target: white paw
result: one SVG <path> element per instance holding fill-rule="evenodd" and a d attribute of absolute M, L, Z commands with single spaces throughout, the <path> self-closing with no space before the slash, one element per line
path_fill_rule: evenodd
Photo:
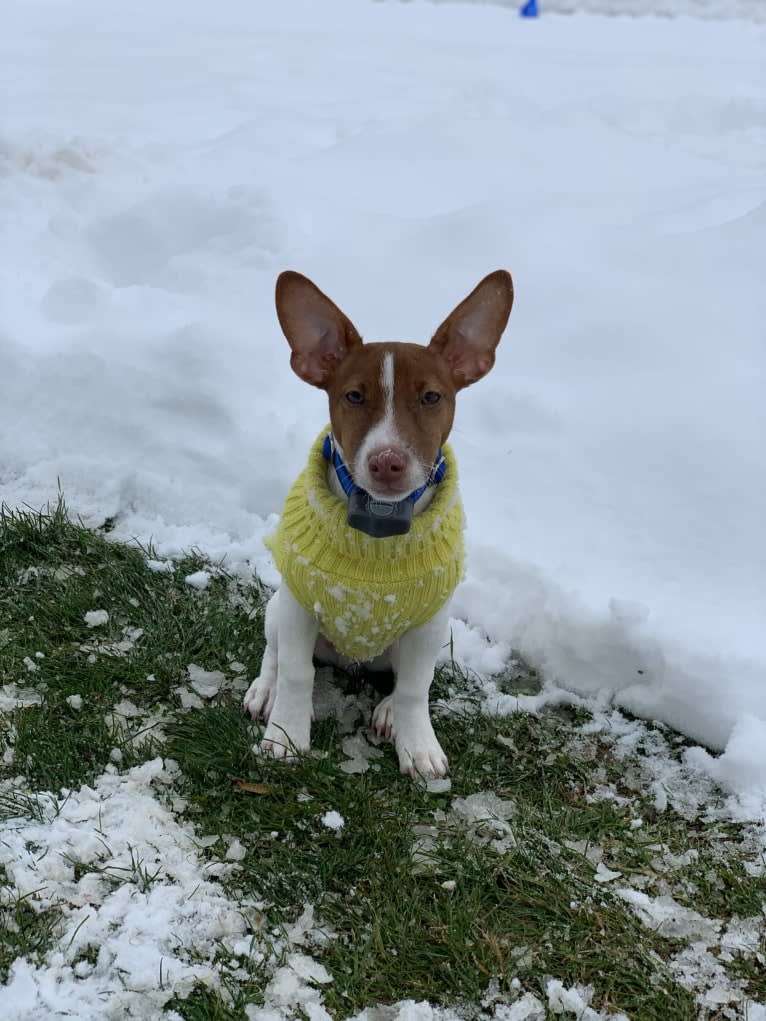
<path fill-rule="evenodd" d="M 310 735 L 312 711 L 311 697 L 288 692 L 283 688 L 278 688 L 273 708 L 260 745 L 261 751 L 277 759 L 295 761 L 299 756 L 308 754 L 310 747 Z"/>
<path fill-rule="evenodd" d="M 304 727 L 290 727 L 281 725 L 272 717 L 267 726 L 259 746 L 260 751 L 276 759 L 294 762 L 301 756 L 307 755 L 310 750 L 310 722 Z"/>
<path fill-rule="evenodd" d="M 393 696 L 390 695 L 383 698 L 375 708 L 372 717 L 372 727 L 375 733 L 386 740 L 390 740 L 393 732 Z"/>
<path fill-rule="evenodd" d="M 430 721 L 428 719 L 416 723 L 412 722 L 396 728 L 395 741 L 401 772 L 413 778 L 434 779 L 444 777 L 448 770 L 448 760 L 437 739 Z"/>
<path fill-rule="evenodd" d="M 276 695 L 276 680 L 271 681 L 268 677 L 260 676 L 254 680 L 245 694 L 243 701 L 244 710 L 253 719 L 261 718 L 268 721 L 273 707 Z"/>

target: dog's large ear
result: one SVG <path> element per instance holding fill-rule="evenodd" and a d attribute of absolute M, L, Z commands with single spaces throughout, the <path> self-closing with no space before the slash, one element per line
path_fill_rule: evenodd
<path fill-rule="evenodd" d="M 292 349 L 291 366 L 298 377 L 313 385 L 325 390 L 335 369 L 351 350 L 362 342 L 358 331 L 340 309 L 306 277 L 294 271 L 285 271 L 278 277 L 275 296 L 277 313 L 281 327 Z"/>
<path fill-rule="evenodd" d="M 455 386 L 458 390 L 477 381 L 489 372 L 495 362 L 495 351 L 509 318 L 513 302 L 513 285 L 510 273 L 504 270 L 497 270 L 484 278 L 477 286 L 451 313 L 436 331 L 428 347 L 439 355 L 448 363 Z"/>

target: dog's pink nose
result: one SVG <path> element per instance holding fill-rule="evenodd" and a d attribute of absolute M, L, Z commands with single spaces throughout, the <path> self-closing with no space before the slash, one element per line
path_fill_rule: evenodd
<path fill-rule="evenodd" d="M 368 468 L 371 475 L 376 482 L 386 485 L 395 484 L 399 481 L 406 467 L 406 457 L 400 452 L 390 448 L 371 454 L 368 460 Z"/>

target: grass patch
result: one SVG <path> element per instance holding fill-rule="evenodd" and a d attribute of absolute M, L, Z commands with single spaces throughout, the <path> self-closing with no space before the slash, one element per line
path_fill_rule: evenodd
<path fill-rule="evenodd" d="M 17 958 L 25 958 L 34 963 L 42 963 L 45 954 L 52 945 L 60 922 L 60 913 L 54 909 L 39 910 L 35 903 L 35 893 L 24 896 L 18 896 L 8 881 L 3 869 L 0 867 L 0 984 L 7 981 L 11 966 Z"/>
<path fill-rule="evenodd" d="M 564 848 L 563 839 L 600 836 L 614 828 L 614 815 L 599 804 L 572 825 L 571 792 L 582 779 L 580 771 L 560 763 L 541 788 L 533 782 L 548 748 L 560 743 L 564 722 L 520 716 L 499 720 L 463 713 L 443 717 L 437 730 L 454 765 L 452 790 L 446 795 L 431 795 L 401 777 L 392 751 L 372 770 L 359 777 L 340 772 L 339 736 L 332 720 L 314 726 L 314 756 L 289 769 L 251 754 L 252 727 L 243 720 L 236 705 L 203 714 L 189 714 L 172 730 L 170 747 L 185 777 L 185 794 L 195 802 L 195 819 L 205 832 L 218 826 L 237 834 L 249 850 L 236 884 L 267 899 L 274 924 L 296 916 L 308 901 L 335 936 L 316 954 L 336 980 L 326 991 L 325 1006 L 344 1017 L 371 1003 L 424 998 L 443 1003 L 479 1002 L 491 981 L 501 994 L 511 994 L 513 978 L 542 993 L 542 976 L 555 975 L 567 984 L 594 984 L 600 1006 L 642 1011 L 641 1018 L 685 1019 L 693 1016 L 693 996 L 676 985 L 663 963 L 676 945 L 646 932 L 619 900 L 594 885 L 590 865 Z M 512 825 L 517 844 L 500 855 L 446 815 L 453 799 L 487 790 L 516 802 Z M 255 798 L 241 794 L 230 782 L 232 774 L 259 784 L 268 792 Z M 333 808 L 347 820 L 339 834 L 322 827 L 321 816 Z M 498 736 L 524 749 L 521 758 L 511 757 Z M 425 854 L 417 852 L 422 829 L 430 837 Z"/>
<path fill-rule="evenodd" d="M 0 680 L 36 690 L 40 702 L 16 710 L 0 730 L 0 755 L 13 745 L 15 772 L 21 772 L 33 787 L 52 790 L 85 784 L 102 772 L 116 747 L 125 766 L 143 761 L 151 751 L 151 731 L 139 735 L 126 717 L 112 715 L 113 708 L 126 700 L 141 708 L 172 706 L 174 689 L 188 681 L 187 664 L 216 669 L 238 660 L 250 672 L 259 664 L 263 646 L 260 587 L 239 585 L 220 567 L 207 565 L 212 575 L 208 589 L 201 593 L 184 582 L 186 576 L 198 570 L 204 562 L 197 555 L 176 562 L 172 572 L 153 572 L 146 566 L 154 551 L 110 542 L 106 536 L 69 520 L 62 501 L 48 514 L 0 511 Z M 108 621 L 89 628 L 86 613 L 106 609 Z M 73 696 L 82 698 L 79 709 L 66 701 Z"/>
<path fill-rule="evenodd" d="M 400 776 L 393 748 L 385 746 L 362 775 L 342 771 L 348 722 L 334 717 L 314 722 L 312 756 L 289 768 L 252 753 L 260 729 L 241 715 L 241 687 L 257 673 L 263 648 L 263 591 L 193 554 L 169 571 L 150 571 L 154 550 L 114 543 L 107 534 L 72 522 L 61 503 L 48 514 L 2 512 L 0 525 L 0 678 L 21 703 L 0 717 L 0 817 L 46 818 L 50 808 L 46 792 L 88 784 L 110 764 L 124 770 L 158 754 L 175 759 L 182 770 L 170 795 L 181 796 L 198 834 L 222 836 L 206 853 L 216 861 L 235 837 L 246 850 L 235 872 L 222 880 L 231 899 L 255 898 L 263 905 L 265 933 L 284 933 L 310 903 L 316 923 L 303 948 L 334 977 L 323 990 L 323 1004 L 335 1017 L 344 1018 L 372 1004 L 411 998 L 478 1009 L 478 1003 L 513 1002 L 520 987 L 544 999 L 547 978 L 594 987 L 592 1006 L 645 1021 L 690 1021 L 699 1014 L 693 992 L 678 985 L 671 966 L 685 940 L 645 927 L 613 890 L 629 884 L 722 921 L 758 916 L 766 899 L 766 880 L 752 873 L 757 856 L 744 830 L 658 805 L 646 756 L 661 754 L 680 762 L 681 746 L 647 725 L 644 746 L 626 755 L 608 730 L 588 727 L 588 712 L 561 707 L 540 716 L 486 717 L 476 688 L 454 668 L 439 669 L 433 692 L 456 708 L 439 712 L 435 727 L 450 759 L 452 788 L 433 795 Z M 245 1018 L 245 1006 L 261 1003 L 277 958 L 234 957 L 221 946 L 217 959 L 221 987 L 198 986 L 186 997 L 169 994 L 165 1007 L 192 1021 Z M 18 955 L 40 961 L 56 943 L 57 910 L 44 911 L 6 882 L 0 929 L 0 975 Z M 225 672 L 225 684 L 201 708 L 183 709 L 175 690 L 189 684 L 188 664 Z M 458 814 L 455 802 L 486 791 L 509 805 L 506 823 Z M 762 963 L 755 953 L 730 955 L 724 967 L 757 998 L 764 990 Z M 540 679 L 518 660 L 501 685 L 508 692 L 534 691 Z M 211 573 L 208 588 L 198 592 L 183 579 L 201 568 Z M 597 864 L 623 873 L 619 884 L 597 883 Z M 152 888 L 139 860 L 130 879 L 138 890 Z M 346 824 L 336 832 L 321 822 L 330 809 L 341 813 Z M 107 622 L 89 628 L 86 613 L 106 609 Z M 234 777 L 256 784 L 256 793 L 242 792 Z M 361 701 L 369 708 L 370 692 L 362 686 Z"/>

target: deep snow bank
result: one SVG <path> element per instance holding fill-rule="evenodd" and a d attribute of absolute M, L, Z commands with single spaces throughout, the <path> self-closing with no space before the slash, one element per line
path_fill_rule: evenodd
<path fill-rule="evenodd" d="M 152 536 L 166 553 L 196 544 L 276 578 L 261 543 L 325 413 L 323 397 L 292 376 L 272 308 L 273 277 L 288 265 L 312 274 L 372 339 L 423 339 L 485 272 L 505 264 L 515 273 L 517 303 L 493 375 L 461 397 L 455 434 L 469 522 L 469 574 L 456 599 L 458 652 L 480 671 L 498 666 L 512 644 L 541 665 L 550 678 L 577 691 L 611 693 L 634 711 L 665 720 L 713 748 L 723 748 L 731 732 L 766 735 L 764 404 L 763 298 L 766 95 L 764 29 L 739 23 L 581 18 L 544 20 L 532 26 L 498 7 L 296 2 L 277 5 L 137 4 L 108 11 L 88 0 L 72 8 L 40 0 L 9 11 L 0 50 L 2 92 L 13 96 L 0 146 L 0 208 L 4 239 L 0 333 L 0 496 L 9 503 L 39 505 L 54 496 L 59 479 L 73 508 L 93 520 L 115 514 L 120 536 Z M 746 740 L 754 764 L 766 741 Z M 764 774 L 744 767 L 742 785 Z"/>

